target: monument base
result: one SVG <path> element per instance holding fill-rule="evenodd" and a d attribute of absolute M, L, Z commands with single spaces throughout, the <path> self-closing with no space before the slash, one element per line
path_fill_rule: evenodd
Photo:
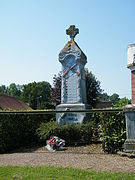
<path fill-rule="evenodd" d="M 127 152 L 135 152 L 135 106 L 133 105 L 127 105 L 125 108 L 126 125 L 126 130 L 127 138 L 124 144 L 124 151 Z"/>
<path fill-rule="evenodd" d="M 67 113 L 65 112 L 59 112 L 61 113 L 56 113 L 56 121 L 61 124 L 66 124 L 77 123 L 81 123 L 86 122 L 89 118 L 90 120 L 90 114 L 89 114 L 85 112 L 70 112 L 72 113 L 68 112 Z M 79 104 L 61 104 L 57 106 L 56 107 L 56 111 L 80 111 L 78 110 L 82 111 L 85 110 L 90 109 L 90 106 L 87 105 L 82 103 L 77 103 Z"/>
<path fill-rule="evenodd" d="M 129 139 L 125 141 L 124 146 L 124 151 L 127 152 L 135 152 L 135 140 L 134 139 L 132 140 L 133 139 Z"/>

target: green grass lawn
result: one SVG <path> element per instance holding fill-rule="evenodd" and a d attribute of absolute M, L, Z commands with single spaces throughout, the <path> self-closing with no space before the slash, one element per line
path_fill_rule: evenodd
<path fill-rule="evenodd" d="M 58 167 L 60 168 L 54 167 L 48 167 L 44 166 L 36 167 L 27 166 L 19 167 L 9 166 L 5 166 L 7 167 L 0 167 L 0 180 L 44 180 L 49 179 L 53 180 L 57 179 L 64 180 L 72 180 L 70 179 L 76 180 L 80 179 L 81 180 L 87 180 L 92 179 L 96 180 L 100 179 L 109 180 L 114 180 L 114 179 L 118 180 L 122 180 L 135 179 L 135 173 L 118 173 L 112 172 L 114 173 L 108 172 L 96 172 L 88 170 L 83 170 L 70 168 L 66 168 Z"/>

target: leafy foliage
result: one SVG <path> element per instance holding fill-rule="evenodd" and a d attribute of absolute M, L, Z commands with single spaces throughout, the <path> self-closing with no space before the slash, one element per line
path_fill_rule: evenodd
<path fill-rule="evenodd" d="M 0 152 L 4 152 L 6 151 L 13 150 L 13 149 L 25 146 L 30 146 L 31 144 L 35 144 L 39 142 L 39 139 L 36 133 L 36 129 L 39 127 L 42 122 L 47 122 L 54 118 L 54 115 L 33 114 L 12 114 L 9 113 L 5 114 L 0 114 Z"/>
<path fill-rule="evenodd" d="M 102 93 L 99 95 L 99 99 L 105 101 L 109 101 L 110 100 L 110 96 L 106 93 Z"/>
<path fill-rule="evenodd" d="M 22 85 L 16 85 L 15 83 L 11 83 L 7 88 L 5 85 L 0 86 L 0 93 L 9 95 L 14 97 L 18 97 L 21 98 L 27 103 L 34 109 L 46 109 L 46 108 L 50 109 L 54 108 L 54 104 L 52 102 L 52 90 L 51 86 L 48 82 L 42 81 L 44 82 L 37 82 L 39 83 L 33 82 L 28 84 Z"/>
<path fill-rule="evenodd" d="M 3 94 L 7 94 L 7 87 L 5 85 L 1 85 L 0 88 L 0 93 Z"/>
<path fill-rule="evenodd" d="M 7 94 L 14 97 L 20 97 L 21 96 L 21 92 L 22 86 L 18 85 L 14 84 L 16 83 L 11 83 L 9 87 L 7 89 Z"/>
<path fill-rule="evenodd" d="M 38 136 L 39 134 L 40 139 L 44 141 L 48 139 L 51 135 L 55 135 L 65 139 L 67 144 L 69 145 L 73 144 L 70 142 L 82 142 L 89 143 L 92 141 L 96 141 L 100 139 L 98 138 L 102 138 L 102 146 L 104 151 L 108 153 L 115 153 L 120 150 L 123 150 L 123 145 L 125 141 L 126 137 L 126 132 L 125 117 L 124 113 L 120 112 L 113 112 L 109 113 L 93 113 L 91 117 L 90 123 L 82 124 L 69 124 L 62 126 L 61 125 L 54 122 L 42 123 L 38 129 L 37 132 Z"/>
<path fill-rule="evenodd" d="M 54 75 L 53 80 L 53 84 L 52 93 L 53 101 L 55 104 L 56 105 L 60 104 L 61 100 L 61 80 L 62 76 L 61 72 L 57 75 L 59 76 Z"/>
<path fill-rule="evenodd" d="M 126 130 L 125 117 L 124 113 L 120 112 L 115 112 L 111 113 L 101 113 L 100 116 L 102 128 L 103 144 L 103 148 L 105 152 L 112 153 L 116 153 L 118 151 L 123 149 L 123 145 L 125 141 L 126 137 Z"/>
<path fill-rule="evenodd" d="M 110 96 L 110 100 L 112 101 L 113 105 L 118 103 L 120 99 L 119 95 L 115 93 Z"/>
<path fill-rule="evenodd" d="M 111 101 L 113 105 L 114 108 L 123 108 L 125 105 L 130 104 L 131 104 L 131 100 L 129 100 L 129 99 L 125 97 L 121 98 L 119 96 L 117 93 L 115 93 L 110 96 L 106 93 L 102 93 L 104 94 L 100 94 L 100 98 L 98 99 L 106 101 Z"/>
<path fill-rule="evenodd" d="M 36 83 L 37 82 L 30 83 L 26 85 L 23 86 L 22 96 L 23 100 L 27 103 L 34 109 L 47 109 L 47 108 L 51 109 L 53 106 L 51 99 L 52 100 L 51 90 L 51 86 L 48 82 L 42 81 L 44 82 L 40 82 Z"/>
<path fill-rule="evenodd" d="M 86 90 L 87 94 L 87 103 L 93 106 L 94 106 L 96 100 L 99 99 L 101 92 L 103 91 L 100 87 L 100 81 L 97 80 L 97 79 L 92 72 L 89 72 L 87 68 L 86 71 L 86 86 L 87 92 Z"/>
<path fill-rule="evenodd" d="M 16 85 L 15 83 L 11 83 L 7 88 L 5 85 L 1 85 L 0 88 L 0 92 L 1 94 L 5 94 L 15 97 L 20 97 L 21 96 L 22 86 L 20 85 Z"/>
<path fill-rule="evenodd" d="M 66 140 L 66 145 L 71 145 L 74 143 L 91 143 L 92 141 L 96 141 L 100 138 L 102 138 L 104 151 L 108 153 L 115 153 L 119 150 L 123 150 L 123 145 L 126 138 L 126 133 L 125 116 L 123 112 L 113 112 L 109 113 L 108 112 L 104 113 L 93 113 L 91 116 L 90 122 L 85 124 L 68 124 L 63 126 L 59 124 L 54 121 L 50 121 L 55 119 L 55 115 L 51 114 L 29 114 L 25 113 L 21 114 L 12 113 L 0 114 L 0 152 L 8 151 L 17 148 L 25 146 L 29 146 L 36 143 L 37 144 L 42 142 L 45 143 L 45 140 L 49 138 L 51 135 L 55 135 L 61 138 Z"/>
<path fill-rule="evenodd" d="M 113 108 L 114 106 L 116 108 L 117 107 L 122 108 L 128 104 L 131 104 L 131 100 L 127 99 L 129 98 L 123 97 L 125 98 L 121 98 L 118 103 L 114 104 Z"/>
<path fill-rule="evenodd" d="M 55 122 L 50 122 L 46 123 L 42 123 L 40 126 L 40 128 L 38 128 L 37 133 L 39 135 L 40 139 L 44 141 L 48 139 L 50 136 L 54 135 L 59 137 L 65 140 L 67 145 L 71 145 L 75 143 L 90 143 L 92 139 L 93 135 L 93 130 L 92 125 L 91 123 L 83 124 L 72 124 L 62 125 L 58 124 Z"/>

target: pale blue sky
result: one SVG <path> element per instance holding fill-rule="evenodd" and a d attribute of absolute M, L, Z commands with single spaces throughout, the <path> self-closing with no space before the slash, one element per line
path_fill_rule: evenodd
<path fill-rule="evenodd" d="M 122 97 L 124 96 L 131 97 L 130 72 L 126 67 L 127 66 L 126 57 L 126 49 L 128 44 L 135 43 L 135 0 L 55 0 L 0 0 L 0 85 L 3 84 L 8 85 L 13 82 L 17 84 L 24 84 L 35 81 L 49 81 L 52 85 L 53 79 L 53 75 L 58 73 L 61 69 L 61 65 L 58 61 L 58 55 L 60 51 L 65 45 L 69 38 L 66 34 L 66 30 L 70 25 L 75 24 L 79 29 L 80 33 L 76 36 L 75 40 L 86 55 L 88 60 L 86 67 L 91 71 L 92 71 L 99 81 L 101 81 L 101 85 L 102 89 L 109 94 L 118 93 Z"/>

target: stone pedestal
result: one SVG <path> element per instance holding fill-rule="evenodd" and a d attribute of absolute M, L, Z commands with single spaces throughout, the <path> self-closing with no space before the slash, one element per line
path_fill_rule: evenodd
<path fill-rule="evenodd" d="M 127 138 L 124 144 L 124 148 L 125 152 L 135 152 L 135 106 L 133 105 L 127 105 L 125 108 L 126 125 L 126 132 Z"/>
<path fill-rule="evenodd" d="M 56 111 L 68 111 L 67 114 L 66 112 L 57 113 L 56 116 L 57 122 L 64 125 L 64 124 L 69 123 L 67 124 L 78 123 L 82 123 L 88 120 L 89 117 L 90 119 L 90 114 L 89 114 L 85 112 L 72 112 L 70 113 L 69 111 L 79 111 L 84 111 L 90 108 L 91 107 L 85 104 L 82 103 L 78 104 L 61 104 L 56 107 Z"/>

